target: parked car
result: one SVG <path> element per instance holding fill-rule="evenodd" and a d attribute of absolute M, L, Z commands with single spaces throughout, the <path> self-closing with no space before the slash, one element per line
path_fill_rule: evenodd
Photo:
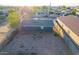
<path fill-rule="evenodd" d="M 43 17 L 48 17 L 49 16 L 47 12 L 39 11 L 41 12 L 37 12 L 36 15 L 36 16 Z"/>

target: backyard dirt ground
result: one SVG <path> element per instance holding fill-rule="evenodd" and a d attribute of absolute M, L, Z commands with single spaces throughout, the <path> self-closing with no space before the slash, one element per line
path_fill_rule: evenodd
<path fill-rule="evenodd" d="M 8 54 L 25 54 L 30 55 L 28 54 L 34 55 L 32 54 L 37 55 L 51 55 L 55 54 L 59 55 L 66 54 L 71 54 L 71 51 L 70 50 L 64 42 L 64 40 L 59 37 L 57 37 L 53 34 L 55 33 L 49 32 L 29 32 L 23 33 L 25 32 L 19 32 L 11 42 L 7 44 L 7 45 L 3 50 L 3 52 L 6 52 Z"/>

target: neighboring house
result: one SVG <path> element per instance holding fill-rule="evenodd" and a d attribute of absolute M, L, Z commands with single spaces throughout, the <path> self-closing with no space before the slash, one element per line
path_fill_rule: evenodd
<path fill-rule="evenodd" d="M 6 10 L 0 10 L 0 19 L 5 19 L 8 14 L 8 11 Z"/>
<path fill-rule="evenodd" d="M 55 17 L 56 18 L 62 15 L 63 14 L 59 11 L 53 11 L 49 12 L 50 17 Z"/>
<path fill-rule="evenodd" d="M 49 16 L 48 12 L 44 11 L 40 11 L 36 13 L 36 16 L 43 17 L 48 17 Z"/>
<path fill-rule="evenodd" d="M 1 24 L 6 21 L 6 17 L 8 16 L 8 11 L 6 10 L 0 10 L 0 24 Z"/>
<path fill-rule="evenodd" d="M 54 29 L 53 27 L 54 31 L 55 31 L 60 34 L 60 35 L 64 40 L 65 42 L 72 51 L 72 53 L 77 54 L 79 54 L 79 18 L 77 16 L 73 16 L 69 15 L 71 16 L 62 16 L 57 18 L 54 23 Z"/>
<path fill-rule="evenodd" d="M 79 10 L 77 13 L 76 11 L 76 16 L 78 16 L 79 18 Z"/>
<path fill-rule="evenodd" d="M 33 31 L 38 32 L 36 31 L 40 32 L 38 31 L 42 32 L 40 31 L 47 32 L 51 32 L 52 30 L 53 24 L 52 20 L 53 21 L 52 19 L 48 20 L 48 17 L 46 21 L 44 18 L 43 18 L 41 21 L 39 17 L 38 20 L 30 19 L 32 20 L 24 20 L 20 23 L 21 25 L 21 29 L 27 32 L 31 31 L 35 32 Z"/>
<path fill-rule="evenodd" d="M 71 14 L 72 12 L 72 10 L 70 9 L 65 10 L 61 11 L 62 15 L 62 16 L 66 16 Z"/>

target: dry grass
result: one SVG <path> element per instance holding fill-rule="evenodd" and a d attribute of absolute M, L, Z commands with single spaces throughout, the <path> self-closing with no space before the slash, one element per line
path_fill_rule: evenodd
<path fill-rule="evenodd" d="M 0 29 L 0 44 L 4 41 L 6 33 L 10 31 L 10 27 L 9 29 L 8 25 L 3 25 L 5 26 L 1 26 Z"/>

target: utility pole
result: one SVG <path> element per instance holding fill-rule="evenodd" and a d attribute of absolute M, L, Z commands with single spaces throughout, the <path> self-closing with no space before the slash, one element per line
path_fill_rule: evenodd
<path fill-rule="evenodd" d="M 51 1 L 48 8 L 48 12 L 52 11 L 51 10 Z"/>
<path fill-rule="evenodd" d="M 51 1 L 50 3 L 50 12 L 51 10 Z"/>

